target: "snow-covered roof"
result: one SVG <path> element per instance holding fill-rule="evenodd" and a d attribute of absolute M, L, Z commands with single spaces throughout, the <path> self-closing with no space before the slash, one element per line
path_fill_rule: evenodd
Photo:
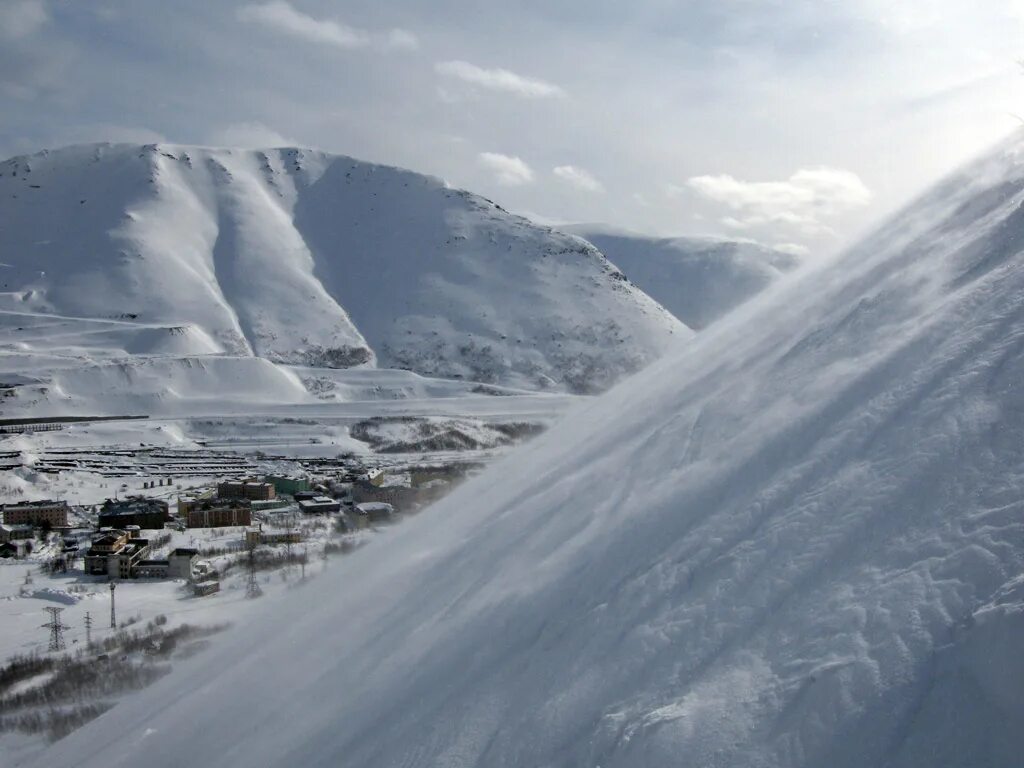
<path fill-rule="evenodd" d="M 378 512 L 393 512 L 394 508 L 393 505 L 383 502 L 363 502 L 365 503 L 356 504 L 354 508 L 357 512 L 363 513 Z"/>

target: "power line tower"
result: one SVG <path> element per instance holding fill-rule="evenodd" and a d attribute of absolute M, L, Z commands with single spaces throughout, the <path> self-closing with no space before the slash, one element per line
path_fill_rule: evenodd
<path fill-rule="evenodd" d="M 48 650 L 51 652 L 63 650 L 65 646 L 63 635 L 63 630 L 69 628 L 60 621 L 60 613 L 65 609 L 58 607 L 46 607 L 44 610 L 51 614 L 51 621 L 41 626 L 50 629 L 50 641 Z"/>
<path fill-rule="evenodd" d="M 84 621 L 85 627 L 87 644 L 87 648 L 91 646 L 91 637 L 92 621 L 90 613 L 86 612 Z"/>
<path fill-rule="evenodd" d="M 255 545 L 248 546 L 248 579 L 246 593 L 246 598 L 256 598 L 261 596 L 262 592 L 256 577 L 256 572 Z"/>
<path fill-rule="evenodd" d="M 115 591 L 116 583 L 112 581 L 109 586 L 110 591 L 111 609 L 111 629 L 116 629 Z"/>
<path fill-rule="evenodd" d="M 289 513 L 286 518 L 285 559 L 283 572 L 286 578 L 291 569 L 292 561 L 292 539 L 294 535 L 295 527 L 295 518 L 293 514 Z"/>

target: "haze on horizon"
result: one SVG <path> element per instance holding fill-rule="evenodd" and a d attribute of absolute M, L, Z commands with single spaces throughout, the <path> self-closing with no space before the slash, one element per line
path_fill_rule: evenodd
<path fill-rule="evenodd" d="M 431 173 L 542 221 L 595 221 L 653 234 L 703 234 L 752 239 L 796 252 L 832 252 L 935 179 L 1019 125 L 1021 34 L 1024 30 L 1024 4 L 1021 0 L 905 2 L 895 9 L 881 0 L 849 0 L 827 4 L 804 0 L 715 0 L 561 3 L 515 0 L 503 3 L 397 2 L 368 4 L 322 0 L 252 0 L 211 4 L 196 0 L 70 3 L 51 0 L 0 1 L 0 154 L 4 157 L 72 143 L 99 141 L 171 142 L 239 146 L 309 146 Z"/>

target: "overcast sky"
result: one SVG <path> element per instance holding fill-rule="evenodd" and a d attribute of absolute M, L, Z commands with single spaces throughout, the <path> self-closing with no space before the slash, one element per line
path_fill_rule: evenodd
<path fill-rule="evenodd" d="M 0 0 L 0 154 L 6 156 L 85 141 L 162 141 L 249 146 L 307 145 L 435 174 L 543 221 L 598 221 L 653 234 L 718 234 L 820 253 L 832 251 L 944 173 L 1020 125 L 1023 112 L 1024 0 L 538 0 L 236 1 L 230 0 Z"/>

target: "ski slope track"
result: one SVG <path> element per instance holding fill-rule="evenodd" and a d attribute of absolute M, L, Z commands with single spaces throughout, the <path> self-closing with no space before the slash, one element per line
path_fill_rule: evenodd
<path fill-rule="evenodd" d="M 238 150 L 157 144 L 77 146 L 14 158 L 0 164 L 0 353 L 38 356 L 52 362 L 49 369 L 142 355 L 258 357 L 274 363 L 337 369 L 366 365 L 405 369 L 430 376 L 577 393 L 599 392 L 659 357 L 675 341 L 693 335 L 687 327 L 631 283 L 591 245 L 509 214 L 489 201 L 415 173 L 306 149 Z"/>
<path fill-rule="evenodd" d="M 204 655 L 179 663 L 172 674 L 49 749 L 39 766 L 389 766 L 814 767 L 1011 766 L 1024 754 L 1024 502 L 1024 136 L 1018 136 L 932 190 L 871 237 L 828 264 L 768 291 L 697 337 L 693 344 L 573 411 L 557 426 L 428 510 L 393 529 L 261 616 L 233 630 Z"/>

